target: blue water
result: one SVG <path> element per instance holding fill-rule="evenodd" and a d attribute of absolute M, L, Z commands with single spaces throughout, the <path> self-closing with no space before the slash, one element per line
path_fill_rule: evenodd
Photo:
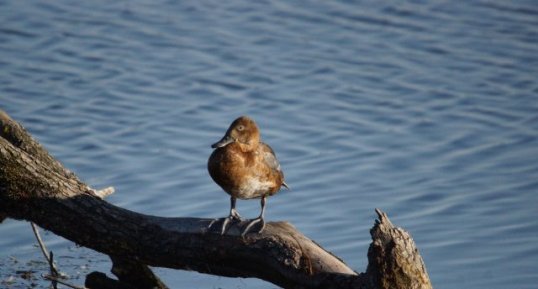
<path fill-rule="evenodd" d="M 356 4 L 349 1 L 30 1 L 0 1 L 0 106 L 23 125 L 57 158 L 93 187 L 115 186 L 116 192 L 107 201 L 138 212 L 163 216 L 223 217 L 228 213 L 229 199 L 209 177 L 205 168 L 211 144 L 220 138 L 232 120 L 243 113 L 256 119 L 262 131 L 262 138 L 275 149 L 291 189 L 268 199 L 268 220 L 286 220 L 346 261 L 355 270 L 364 271 L 375 207 L 386 210 L 393 222 L 411 232 L 422 255 L 435 288 L 466 288 L 515 289 L 536 288 L 538 273 L 538 9 L 537 1 L 362 1 Z M 27 222 L 8 220 L 0 225 L 0 282 L 16 277 L 10 288 L 25 288 L 30 282 L 17 277 L 16 269 L 46 269 Z M 108 258 L 48 233 L 43 237 L 58 258 L 60 268 L 81 285 L 87 272 L 110 270 Z M 253 279 L 233 279 L 165 269 L 155 270 L 171 288 L 276 288 L 271 284 Z M 257 201 L 240 201 L 237 206 L 242 215 L 255 217 L 260 209 Z"/>

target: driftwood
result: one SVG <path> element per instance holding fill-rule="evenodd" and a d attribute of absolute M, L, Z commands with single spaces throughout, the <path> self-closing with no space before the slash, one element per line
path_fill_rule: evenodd
<path fill-rule="evenodd" d="M 86 286 L 92 288 L 167 288 L 146 266 L 166 267 L 223 276 L 260 278 L 285 288 L 432 288 L 423 262 L 410 235 L 402 229 L 393 226 L 385 214 L 377 209 L 379 217 L 371 231 L 373 241 L 368 252 L 369 265 L 365 273 L 356 273 L 341 260 L 299 232 L 287 222 L 269 222 L 262 234 L 250 233 L 243 238 L 239 235 L 241 224 L 234 226 L 222 237 L 219 232 L 207 229 L 212 219 L 184 218 L 166 218 L 141 214 L 115 206 L 105 201 L 56 160 L 16 122 L 0 109 L 0 216 L 30 221 L 71 241 L 111 256 L 113 263 L 113 272 L 120 281 L 113 280 L 98 272 L 94 272 L 87 276 Z"/>

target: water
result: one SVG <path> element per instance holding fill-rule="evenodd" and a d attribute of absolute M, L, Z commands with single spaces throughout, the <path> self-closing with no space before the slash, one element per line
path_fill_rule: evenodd
<path fill-rule="evenodd" d="M 304 2 L 272 1 L 210 1 L 178 3 L 174 1 L 62 1 L 0 1 L 0 107 L 23 124 L 51 153 L 93 187 L 115 186 L 116 192 L 107 201 L 143 213 L 164 216 L 222 217 L 228 213 L 228 198 L 210 179 L 205 168 L 211 144 L 220 138 L 233 118 L 246 113 L 258 121 L 263 139 L 275 149 L 292 190 L 268 199 L 267 220 L 287 220 L 359 271 L 364 271 L 375 207 L 386 210 L 394 223 L 411 232 L 423 257 L 435 288 L 536 288 L 538 269 L 538 9 L 536 1 L 435 1 L 381 2 L 316 1 Z M 0 225 L 0 282 L 22 269 L 46 270 L 27 222 L 9 220 Z M 86 273 L 96 270 L 108 272 L 111 267 L 107 257 L 75 245 L 50 233 L 43 236 L 58 258 L 61 268 L 82 284 Z M 231 279 L 165 269 L 155 270 L 171 288 L 275 288 L 269 283 L 252 279 Z M 260 207 L 256 201 L 239 201 L 238 208 L 243 215 L 255 217 Z M 10 288 L 26 288 L 30 282 L 17 277 Z"/>

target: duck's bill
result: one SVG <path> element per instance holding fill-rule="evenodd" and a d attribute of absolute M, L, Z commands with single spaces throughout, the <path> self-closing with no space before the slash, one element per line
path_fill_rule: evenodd
<path fill-rule="evenodd" d="M 233 142 L 235 140 L 232 137 L 225 135 L 221 140 L 216 143 L 212 144 L 211 147 L 214 148 L 218 148 L 223 147 Z"/>

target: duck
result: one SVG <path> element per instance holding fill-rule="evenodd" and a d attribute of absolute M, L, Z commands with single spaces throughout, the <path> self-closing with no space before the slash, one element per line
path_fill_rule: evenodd
<path fill-rule="evenodd" d="M 257 225 L 261 228 L 256 231 L 261 234 L 265 227 L 264 215 L 266 204 L 266 199 L 280 191 L 281 187 L 289 188 L 285 181 L 282 169 L 273 149 L 267 144 L 261 141 L 259 128 L 254 120 L 247 116 L 241 116 L 233 121 L 222 138 L 211 146 L 213 150 L 208 160 L 207 168 L 210 176 L 217 185 L 230 196 L 230 211 L 228 216 L 222 220 L 221 235 L 226 234 L 227 226 L 231 223 L 243 220 L 236 209 L 236 203 L 237 199 L 245 200 L 260 199 L 261 209 L 259 216 L 249 221 L 241 235 L 245 236 Z"/>

